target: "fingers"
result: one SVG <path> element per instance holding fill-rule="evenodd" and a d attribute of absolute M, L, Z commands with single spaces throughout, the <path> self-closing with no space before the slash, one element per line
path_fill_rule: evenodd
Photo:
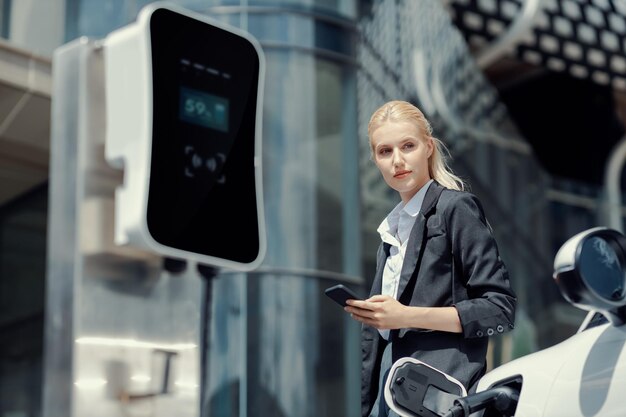
<path fill-rule="evenodd" d="M 369 302 L 383 302 L 393 298 L 387 295 L 383 295 L 379 294 L 380 295 L 375 295 L 364 301 Z"/>
<path fill-rule="evenodd" d="M 361 315 L 357 313 L 350 313 L 351 318 L 352 318 L 357 321 L 373 327 L 377 327 L 374 324 L 374 320 L 371 318 Z"/>
<path fill-rule="evenodd" d="M 367 301 L 359 300 L 347 300 L 347 304 L 354 307 L 365 310 L 372 310 L 376 307 Z"/>
<path fill-rule="evenodd" d="M 390 300 L 397 301 L 388 295 L 375 295 L 366 300 L 347 300 L 344 310 L 350 314 L 352 318 L 364 324 L 380 329 L 385 329 L 392 328 L 385 317 L 387 316 L 386 311 L 389 307 L 388 303 L 384 303 Z"/>
<path fill-rule="evenodd" d="M 350 299 L 345 302 L 349 305 L 363 309 L 372 310 L 376 310 L 379 306 L 373 303 L 379 303 L 384 302 L 390 300 L 396 300 L 391 297 L 387 295 L 375 295 L 366 300 L 356 300 Z"/>
<path fill-rule="evenodd" d="M 359 308 L 355 306 L 346 306 L 348 307 L 344 307 L 344 310 L 352 315 L 364 318 L 374 318 L 375 312 L 371 310 L 367 309 Z"/>

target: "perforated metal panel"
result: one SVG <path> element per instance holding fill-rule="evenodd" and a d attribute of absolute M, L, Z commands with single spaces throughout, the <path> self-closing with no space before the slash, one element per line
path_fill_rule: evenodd
<path fill-rule="evenodd" d="M 530 30 L 515 41 L 510 54 L 527 63 L 547 68 L 554 71 L 565 71 L 576 77 L 590 79 L 599 84 L 612 86 L 622 90 L 626 89 L 626 3 L 622 0 L 548 0 L 541 2 L 541 7 L 533 17 Z M 521 0 L 454 0 L 449 2 L 449 8 L 455 24 L 460 30 L 472 49 L 478 52 L 488 48 L 509 30 L 516 20 L 520 18 L 523 5 Z"/>

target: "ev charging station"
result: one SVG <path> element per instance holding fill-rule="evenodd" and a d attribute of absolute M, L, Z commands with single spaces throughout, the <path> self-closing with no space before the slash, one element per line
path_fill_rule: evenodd
<path fill-rule="evenodd" d="M 202 15 L 165 3 L 153 3 L 142 9 L 136 21 L 98 40 L 82 38 L 58 48 L 54 55 L 47 293 L 43 408 L 45 416 L 204 416 L 207 341 L 210 318 L 211 278 L 218 268 L 245 271 L 259 267 L 266 250 L 261 175 L 261 132 L 264 60 L 259 43 L 248 34 Z"/>
<path fill-rule="evenodd" d="M 259 82 L 263 67 L 261 49 L 252 38 L 176 8 L 153 5 L 142 10 L 136 23 L 111 33 L 104 41 L 107 128 L 106 141 L 106 158 L 112 165 L 125 170 L 125 182 L 116 195 L 116 244 L 140 247 L 166 255 L 234 269 L 254 269 L 262 259 L 265 245 L 262 215 L 260 157 L 261 115 Z"/>

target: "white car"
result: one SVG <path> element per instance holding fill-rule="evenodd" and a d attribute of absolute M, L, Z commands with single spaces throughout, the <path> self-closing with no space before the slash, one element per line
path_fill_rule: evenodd
<path fill-rule="evenodd" d="M 449 376 L 412 358 L 404 358 L 394 363 L 385 387 L 385 397 L 389 406 L 403 417 L 468 416 L 473 413 L 487 417 L 504 416 L 529 417 L 562 417 L 626 416 L 626 382 L 626 237 L 621 233 L 607 228 L 593 228 L 578 234 L 568 240 L 557 253 L 554 264 L 554 278 L 567 302 L 590 312 L 577 333 L 560 344 L 502 365 L 481 378 L 474 394 L 466 395 L 462 385 Z"/>

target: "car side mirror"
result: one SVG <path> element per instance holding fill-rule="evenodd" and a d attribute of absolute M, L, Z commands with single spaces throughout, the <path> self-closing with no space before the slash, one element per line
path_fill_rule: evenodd
<path fill-rule="evenodd" d="M 626 321 L 626 256 L 626 237 L 621 233 L 615 230 L 602 227 L 598 227 L 584 231 L 570 238 L 559 250 L 555 258 L 553 276 L 564 298 L 573 305 L 585 310 L 601 312 L 614 326 L 623 325 Z"/>

